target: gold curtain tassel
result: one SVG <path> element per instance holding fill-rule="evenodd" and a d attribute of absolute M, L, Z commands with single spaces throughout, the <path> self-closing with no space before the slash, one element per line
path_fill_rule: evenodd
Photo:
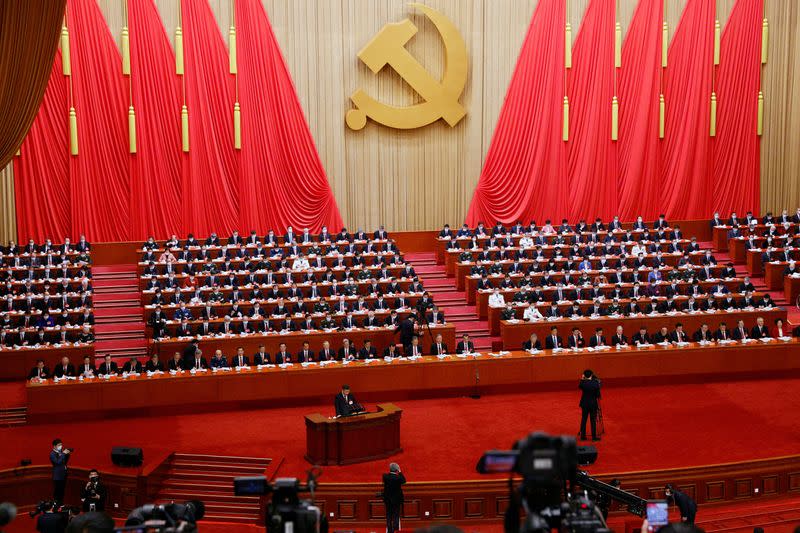
<path fill-rule="evenodd" d="M 242 145 L 241 132 L 241 111 L 239 102 L 237 101 L 234 106 L 234 145 L 235 149 L 240 150 Z"/>
<path fill-rule="evenodd" d="M 759 90 L 758 94 L 757 115 L 757 135 L 760 136 L 763 134 L 764 104 L 764 99 L 763 92 Z"/>
<path fill-rule="evenodd" d="M 665 135 L 665 98 L 663 94 L 659 94 L 659 139 L 663 139 Z"/>
<path fill-rule="evenodd" d="M 710 119 L 710 134 L 711 138 L 716 136 L 716 125 L 717 103 L 717 97 L 715 92 L 712 92 L 711 96 Z"/>
<path fill-rule="evenodd" d="M 662 68 L 667 68 L 668 55 L 669 33 L 669 29 L 667 21 L 665 20 L 662 25 L 662 48 L 661 53 L 662 57 L 661 60 L 662 64 Z"/>
<path fill-rule="evenodd" d="M 766 65 L 768 56 L 769 30 L 769 26 L 768 19 L 764 18 L 762 22 L 761 52 L 761 63 Z"/>
<path fill-rule="evenodd" d="M 15 154 L 16 157 L 20 157 L 21 155 L 21 148 L 22 147 L 18 148 Z"/>
<path fill-rule="evenodd" d="M 189 128 L 188 109 L 186 105 L 184 104 L 181 111 L 181 124 L 182 144 L 182 148 L 183 152 L 189 152 Z"/>
<path fill-rule="evenodd" d="M 612 99 L 612 110 L 611 121 L 612 119 L 611 128 L 611 137 L 612 141 L 618 141 L 618 128 L 619 108 L 619 104 L 618 97 L 614 96 Z"/>
<path fill-rule="evenodd" d="M 121 44 L 122 62 L 122 71 L 123 75 L 129 76 L 131 74 L 130 53 L 129 31 L 127 27 L 123 27 L 122 30 Z"/>
<path fill-rule="evenodd" d="M 135 112 L 133 105 L 130 105 L 128 113 L 129 140 L 129 152 L 133 154 L 137 153 L 136 119 Z"/>
<path fill-rule="evenodd" d="M 620 69 L 622 61 L 621 58 L 622 34 L 622 27 L 620 22 L 616 22 L 615 29 L 615 40 L 614 57 L 615 67 Z"/>
<path fill-rule="evenodd" d="M 565 68 L 570 69 L 572 66 L 572 33 L 571 24 L 567 21 L 565 28 Z"/>
<path fill-rule="evenodd" d="M 719 20 L 716 19 L 714 29 L 714 50 L 713 48 L 714 65 L 719 65 L 720 61 L 720 44 L 721 26 Z"/>
<path fill-rule="evenodd" d="M 70 44 L 69 37 L 69 32 L 66 25 L 62 25 L 61 36 L 62 65 L 63 75 L 67 76 L 71 76 Z"/>
<path fill-rule="evenodd" d="M 76 111 L 74 107 L 70 107 L 69 116 L 70 151 L 71 155 L 76 156 L 78 155 L 78 133 L 77 128 L 78 128 Z"/>
<path fill-rule="evenodd" d="M 237 74 L 237 57 L 236 30 L 234 26 L 231 26 L 229 30 L 229 70 L 230 74 Z"/>
<path fill-rule="evenodd" d="M 562 138 L 563 141 L 569 141 L 569 103 L 568 98 L 565 94 L 563 102 L 563 115 Z"/>
<path fill-rule="evenodd" d="M 177 26 L 175 32 L 175 48 L 176 70 L 176 74 L 180 75 L 184 75 L 184 59 L 183 38 L 181 26 Z"/>

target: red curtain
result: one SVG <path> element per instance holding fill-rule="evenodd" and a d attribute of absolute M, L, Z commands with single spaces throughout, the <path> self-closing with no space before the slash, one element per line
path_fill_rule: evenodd
<path fill-rule="evenodd" d="M 169 40 L 153 0 L 127 0 L 130 39 L 131 91 L 136 118 L 137 153 L 129 156 L 130 180 L 130 239 L 141 240 L 152 234 L 162 238 L 183 231 L 181 203 L 182 172 L 180 118 L 181 100 L 180 81 L 175 72 L 175 57 Z"/>
<path fill-rule="evenodd" d="M 757 132 L 757 96 L 760 84 L 761 54 L 761 31 L 763 11 L 763 0 L 738 0 L 727 22 L 721 41 L 721 56 L 716 87 L 718 99 L 717 134 L 714 143 L 714 171 L 712 183 L 713 210 L 725 214 L 735 211 L 740 212 L 752 211 L 758 213 L 760 209 L 760 150 Z"/>
<path fill-rule="evenodd" d="M 67 9 L 68 25 L 70 31 L 73 99 L 77 114 L 79 155 L 69 157 L 69 164 L 73 234 L 84 233 L 90 241 L 119 241 L 128 239 L 130 225 L 129 206 L 130 200 L 128 158 L 127 103 L 128 88 L 121 73 L 121 55 L 95 0 L 69 0 Z"/>
<path fill-rule="evenodd" d="M 615 0 L 592 0 L 587 7 L 573 50 L 573 67 L 569 75 L 570 125 L 570 138 L 568 145 L 569 212 L 572 219 L 593 219 L 598 216 L 607 221 L 617 213 L 617 156 L 615 142 L 611 140 L 612 102 L 615 78 L 614 65 L 615 15 Z"/>
<path fill-rule="evenodd" d="M 507 223 L 521 219 L 527 222 L 533 218 L 539 220 L 567 214 L 566 149 L 562 140 L 562 105 L 564 93 L 564 46 L 565 2 L 561 0 L 539 0 L 524 41 L 478 184 L 466 217 L 467 223 L 473 225 L 482 220 L 491 225 L 496 219 Z"/>
<path fill-rule="evenodd" d="M 657 205 L 673 219 L 693 219 L 708 218 L 711 207 L 711 194 L 710 179 L 713 161 L 711 150 L 710 121 L 715 13 L 716 0 L 688 0 L 669 49 L 665 81 L 666 123 L 665 138 L 663 142 L 660 196 Z"/>
<path fill-rule="evenodd" d="M 0 94 L 0 116 L 4 117 L 0 125 L 0 168 L 5 168 L 17 151 L 33 122 L 45 92 L 53 56 L 58 45 L 65 0 L 18 0 L 0 2 L 0 79 L 4 81 Z"/>
<path fill-rule="evenodd" d="M 185 231 L 205 236 L 213 232 L 228 236 L 239 224 L 238 162 L 234 150 L 233 120 L 234 96 L 235 91 L 233 77 L 229 72 L 228 52 L 213 13 L 206 1 L 181 1 L 185 68 L 184 80 L 189 117 L 190 152 L 184 155 L 182 190 Z"/>
<path fill-rule="evenodd" d="M 640 0 L 635 10 L 622 47 L 622 65 L 619 71 L 619 102 L 618 179 L 619 215 L 622 221 L 630 221 L 641 215 L 647 220 L 654 220 L 659 215 L 660 193 L 660 167 L 659 163 L 660 143 L 658 136 L 663 0 Z"/>
<path fill-rule="evenodd" d="M 333 230 L 342 227 L 342 220 L 284 60 L 265 11 L 260 0 L 236 0 L 235 7 L 237 42 L 239 96 L 242 113 L 242 144 L 240 160 L 241 207 L 240 224 L 243 229 L 256 229 L 261 233 L 270 228 L 283 232 L 288 224 L 298 229 L 307 227 L 316 233 L 324 224 Z"/>
<path fill-rule="evenodd" d="M 24 242 L 33 237 L 38 243 L 47 238 L 59 240 L 72 235 L 71 228 L 69 173 L 68 94 L 67 78 L 63 75 L 61 55 L 59 50 L 52 65 L 49 81 L 39 110 L 21 148 L 21 157 L 14 158 L 14 176 L 18 242 Z"/>

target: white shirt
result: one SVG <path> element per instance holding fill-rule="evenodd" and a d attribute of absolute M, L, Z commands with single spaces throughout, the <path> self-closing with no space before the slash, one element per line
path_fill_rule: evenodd
<path fill-rule="evenodd" d="M 520 240 L 519 245 L 522 248 L 530 248 L 534 246 L 532 238 L 528 235 L 524 235 Z"/>
<path fill-rule="evenodd" d="M 298 271 L 299 270 L 306 270 L 310 268 L 308 260 L 304 257 L 297 257 L 293 262 L 292 266 L 292 270 Z"/>
<path fill-rule="evenodd" d="M 534 320 L 543 319 L 543 316 L 536 306 L 532 305 L 526 308 L 523 314 L 523 319 L 528 320 Z"/>
<path fill-rule="evenodd" d="M 505 307 L 505 302 L 504 297 L 502 293 L 497 292 L 491 294 L 488 300 L 488 305 L 491 307 Z"/>

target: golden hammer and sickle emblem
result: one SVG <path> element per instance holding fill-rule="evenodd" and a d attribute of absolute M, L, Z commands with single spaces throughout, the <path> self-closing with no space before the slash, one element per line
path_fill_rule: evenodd
<path fill-rule="evenodd" d="M 437 81 L 408 51 L 404 46 L 419 30 L 408 18 L 400 22 L 386 24 L 380 31 L 357 55 L 376 75 L 387 63 L 424 99 L 423 103 L 405 107 L 392 106 L 377 101 L 360 89 L 354 92 L 351 99 L 355 107 L 346 113 L 346 125 L 355 131 L 364 128 L 368 118 L 387 126 L 400 129 L 412 129 L 428 125 L 442 117 L 452 128 L 465 116 L 466 111 L 458 101 L 466 83 L 468 65 L 466 44 L 454 24 L 438 11 L 418 3 L 408 4 L 421 10 L 434 24 L 442 39 L 445 49 L 445 66 L 442 81 Z"/>

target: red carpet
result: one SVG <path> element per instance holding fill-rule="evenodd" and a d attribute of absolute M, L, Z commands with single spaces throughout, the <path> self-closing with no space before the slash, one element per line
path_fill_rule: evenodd
<path fill-rule="evenodd" d="M 800 378 L 671 386 L 618 388 L 605 391 L 604 401 L 607 435 L 599 445 L 599 461 L 589 470 L 595 474 L 710 464 L 796 454 L 800 440 L 800 395 L 792 392 L 800 389 Z M 302 476 L 308 466 L 302 458 L 305 447 L 303 414 L 317 412 L 330 413 L 331 406 L 327 406 L 175 416 L 119 419 L 81 423 L 57 423 L 0 429 L 0 468 L 15 466 L 21 458 L 31 458 L 35 464 L 45 463 L 51 439 L 60 437 L 78 450 L 73 460 L 75 465 L 112 469 L 108 450 L 115 445 L 142 446 L 146 458 L 164 450 L 218 454 L 286 458 L 278 474 L 285 476 Z M 484 449 L 510 447 L 514 440 L 537 428 L 554 433 L 576 434 L 578 419 L 578 390 L 571 391 L 488 396 L 478 400 L 463 398 L 405 401 L 399 405 L 404 409 L 402 431 L 404 452 L 395 458 L 413 480 L 467 479 L 477 477 L 473 466 Z M 379 461 L 350 466 L 325 468 L 321 482 L 375 480 L 388 461 Z"/>

